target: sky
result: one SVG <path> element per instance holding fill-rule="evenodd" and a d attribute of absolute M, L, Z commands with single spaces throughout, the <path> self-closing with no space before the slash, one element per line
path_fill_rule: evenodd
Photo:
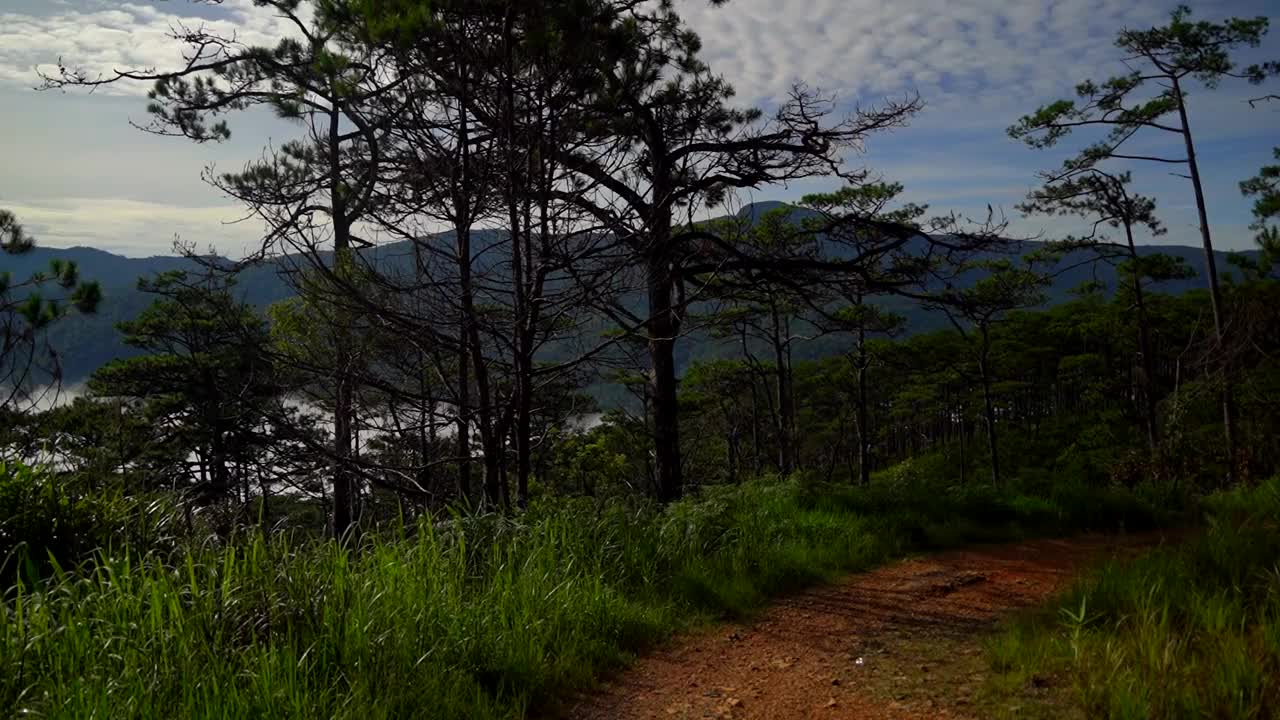
<path fill-rule="evenodd" d="M 926 105 L 908 128 L 874 137 L 850 163 L 907 186 L 906 199 L 929 205 L 934 212 L 986 217 L 988 204 L 1008 215 L 1015 236 L 1056 237 L 1084 229 L 1073 219 L 1020 216 L 1014 207 L 1034 184 L 1037 170 L 1052 168 L 1093 136 L 1081 132 L 1058 151 L 1036 151 L 1008 138 L 1004 130 L 1021 115 L 1064 95 L 1082 78 L 1105 78 L 1122 70 L 1112 39 L 1121 27 L 1149 27 L 1166 19 L 1177 0 L 733 0 L 717 9 L 704 0 L 676 0 L 683 16 L 702 37 L 705 59 L 737 89 L 737 102 L 769 110 L 799 81 L 834 95 L 841 111 L 918 93 Z M 220 5 L 174 0 L 0 0 L 0 207 L 14 211 L 41 244 L 54 247 L 82 245 L 131 256 L 169 254 L 176 239 L 236 257 L 252 247 L 263 229 L 235 203 L 201 181 L 204 169 L 234 170 L 293 135 L 294 128 L 259 114 L 233 118 L 230 142 L 204 145 L 147 135 L 129 124 L 145 121 L 145 86 L 120 86 L 97 92 L 37 92 L 38 68 L 52 69 L 60 59 L 102 73 L 115 68 L 172 66 L 179 48 L 166 36 L 171 27 L 205 21 L 251 42 L 270 43 L 284 31 L 279 21 L 246 0 L 224 0 Z M 1251 247 L 1249 201 L 1239 195 L 1238 184 L 1271 159 L 1271 148 L 1280 144 L 1280 102 L 1250 110 L 1246 98 L 1280 88 L 1280 79 L 1263 90 L 1236 83 L 1191 95 L 1190 110 L 1216 245 L 1223 250 Z M 1164 166 L 1134 165 L 1135 189 L 1154 196 L 1169 233 L 1153 242 L 1198 245 L 1199 237 L 1191 185 Z M 1192 2 L 1197 17 L 1272 15 L 1273 35 L 1245 59 L 1280 59 L 1280 5 L 1270 0 Z M 794 200 L 806 192 L 835 189 L 827 179 L 756 190 L 744 200 Z M 1179 151 L 1171 135 L 1144 141 L 1152 151 Z"/>

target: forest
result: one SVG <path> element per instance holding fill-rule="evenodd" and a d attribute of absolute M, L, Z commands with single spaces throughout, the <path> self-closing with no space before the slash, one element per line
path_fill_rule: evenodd
<path fill-rule="evenodd" d="M 906 128 L 928 98 L 901 97 L 847 111 L 836 98 L 802 83 L 770 110 L 742 107 L 671 0 L 253 0 L 285 20 L 294 34 L 262 47 L 211 26 L 173 28 L 180 65 L 90 74 L 70 56 L 39 78 L 44 91 L 88 92 L 122 83 L 150 83 L 143 129 L 162 142 L 231 143 L 237 119 L 268 112 L 295 132 L 239 171 L 204 178 L 266 228 L 258 246 L 240 259 L 181 245 L 186 265 L 136 280 L 150 305 L 115 326 L 130 354 L 98 367 L 75 397 L 59 395 L 69 327 L 104 304 L 103 282 L 64 260 L 0 281 L 0 708 L 30 717 L 577 717 L 571 699 L 689 628 L 753 617 L 774 598 L 918 553 L 1038 537 L 1173 532 L 1182 541 L 1087 573 L 984 640 L 980 717 L 1000 717 L 1048 692 L 1043 717 L 1280 717 L 1280 248 L 1280 164 L 1241 169 L 1237 191 L 1253 202 L 1253 251 L 1219 252 L 1185 96 L 1243 85 L 1255 96 L 1239 113 L 1275 110 L 1280 62 L 1243 63 L 1240 51 L 1266 46 L 1267 18 L 1208 19 L 1182 6 L 1161 27 L 1117 30 L 1118 72 L 1007 120 L 1009 141 L 1050 158 L 1016 214 L 1070 220 L 1075 234 L 1019 238 L 998 207 L 977 219 L 904 200 L 905 186 L 859 163 L 865 144 Z M 1193 264 L 1150 243 L 1167 231 L 1143 178 L 1173 170 L 1197 209 L 1204 256 Z M 0 208 L 0 263 L 34 252 L 21 217 Z M 242 282 L 269 270 L 289 291 L 283 301 L 249 303 Z M 749 203 L 748 193 L 802 182 L 827 188 L 787 203 Z"/>

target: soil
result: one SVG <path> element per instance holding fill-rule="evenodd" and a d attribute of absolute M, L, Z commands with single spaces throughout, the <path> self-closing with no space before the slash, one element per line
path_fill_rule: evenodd
<path fill-rule="evenodd" d="M 786 720 L 803 718 L 840 719 L 975 718 L 991 716 L 992 709 L 977 704 L 990 670 L 982 655 L 982 642 L 1000 619 L 1021 608 L 1039 604 L 1060 590 L 1087 564 L 1118 554 L 1129 554 L 1163 541 L 1159 534 L 1119 536 L 1088 536 L 975 548 L 907 560 L 779 600 L 749 623 L 721 626 L 677 639 L 665 648 L 642 658 L 591 693 L 575 699 L 559 716 L 568 720 L 721 718 Z M 1014 705 L 998 714 L 1022 715 Z"/>

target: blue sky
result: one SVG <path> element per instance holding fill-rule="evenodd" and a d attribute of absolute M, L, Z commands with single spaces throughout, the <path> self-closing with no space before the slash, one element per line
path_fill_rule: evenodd
<path fill-rule="evenodd" d="M 1067 94 L 1078 80 L 1116 73 L 1118 56 L 1111 43 L 1117 29 L 1160 23 L 1177 2 L 1119 0 L 805 0 L 734 0 L 718 9 L 701 0 L 678 0 L 683 14 L 704 39 L 706 58 L 737 87 L 740 101 L 769 108 L 798 80 L 837 94 L 845 108 L 919 91 L 927 106 L 909 128 L 872 139 L 863 155 L 849 158 L 907 186 L 910 200 L 927 203 L 936 211 L 985 216 L 988 203 L 1007 212 L 1016 234 L 1054 236 L 1080 230 L 1072 220 L 1018 217 L 1013 207 L 1033 184 L 1036 170 L 1058 165 L 1062 153 L 1030 150 L 1004 136 L 1004 128 L 1035 106 Z M 97 70 L 172 64 L 177 48 L 164 36 L 171 24 L 201 20 L 234 29 L 249 42 L 270 42 L 283 31 L 277 20 L 252 7 L 252 0 L 226 0 L 217 7 L 175 0 L 0 0 L 0 158 L 0 206 L 16 211 L 42 243 L 49 246 L 86 245 L 133 256 L 169 253 L 175 237 L 234 256 L 252 246 L 262 229 L 253 222 L 239 222 L 241 208 L 200 181 L 205 166 L 232 169 L 257 156 L 264 145 L 290 138 L 290 127 L 262 117 L 239 117 L 232 142 L 217 146 L 149 136 L 128 126 L 129 119 L 144 119 L 144 87 L 124 87 L 97 93 L 35 93 L 36 68 L 63 58 Z M 1245 100 L 1258 89 L 1231 84 L 1213 93 L 1197 92 L 1190 103 L 1217 245 L 1225 250 L 1251 247 L 1247 203 L 1236 186 L 1270 159 L 1272 146 L 1280 144 L 1280 104 L 1250 110 Z M 1134 166 L 1138 190 L 1154 195 L 1170 232 L 1160 243 L 1199 244 L 1190 184 L 1161 167 Z M 1273 36 L 1251 58 L 1280 58 L 1280 8 L 1267 0 L 1226 0 L 1192 3 L 1198 17 L 1272 14 Z M 764 188 L 745 200 L 790 199 L 831 185 L 811 181 L 787 188 Z"/>

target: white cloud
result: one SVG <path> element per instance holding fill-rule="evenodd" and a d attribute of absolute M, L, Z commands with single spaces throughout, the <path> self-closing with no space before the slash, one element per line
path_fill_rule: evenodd
<path fill-rule="evenodd" d="M 1006 211 L 1015 234 L 1052 236 L 1081 231 L 1080 222 L 1069 218 L 1019 218 L 1014 206 L 1034 183 L 1036 169 L 1052 167 L 1094 135 L 1085 132 L 1055 152 L 1034 152 L 1005 137 L 1004 128 L 1039 105 L 1070 94 L 1075 84 L 1088 77 L 1103 78 L 1124 70 L 1113 41 L 1120 27 L 1147 27 L 1164 22 L 1178 0 L 1065 0 L 1011 3 L 1006 0 L 814 0 L 802 3 L 773 0 L 734 0 L 717 9 L 704 0 L 678 0 L 681 13 L 699 33 L 712 66 L 734 85 L 742 102 L 766 105 L 783 97 L 794 83 L 802 81 L 837 95 L 847 103 L 873 104 L 883 98 L 918 91 L 927 105 L 909 129 L 872 140 L 865 160 L 888 179 L 904 181 L 909 199 L 930 204 L 936 211 L 985 216 L 987 203 Z M 1191 111 L 1199 139 L 1211 151 L 1202 153 L 1202 172 L 1216 212 L 1213 218 L 1220 246 L 1241 249 L 1251 245 L 1246 210 L 1235 185 L 1256 162 L 1244 158 L 1253 146 L 1269 151 L 1275 128 L 1274 115 L 1264 110 L 1249 112 L 1243 101 L 1251 88 L 1225 86 L 1217 91 L 1192 94 Z M 1145 164 L 1134 171 L 1144 190 L 1158 196 L 1170 233 L 1159 241 L 1199 244 L 1194 212 L 1179 207 L 1191 193 L 1188 183 L 1165 175 L 1167 168 Z M 1264 14 L 1272 8 L 1260 0 L 1224 0 L 1213 7 L 1199 7 L 1196 15 L 1211 18 Z M 1157 151 L 1177 154 L 1182 148 L 1163 145 L 1165 137 L 1142 138 Z M 1261 51 L 1266 58 L 1279 54 L 1273 41 Z"/>
<path fill-rule="evenodd" d="M 5 208 L 14 212 L 41 245 L 54 247 L 87 246 L 131 256 L 170 253 L 175 238 L 204 250 L 212 244 L 224 255 L 241 256 L 263 235 L 263 226 L 256 218 L 237 223 L 244 215 L 243 208 L 235 205 L 192 207 L 146 202 L 121 198 L 78 198 L 68 197 L 35 202 L 6 203 Z"/>
<path fill-rule="evenodd" d="M 0 137 L 0 154 L 11 160 L 10 170 L 0 177 L 0 205 L 16 212 L 47 246 L 87 245 L 128 255 L 169 254 L 176 236 L 202 248 L 214 243 L 225 254 L 238 255 L 251 248 L 263 233 L 260 221 L 227 224 L 241 217 L 244 209 L 220 197 L 199 178 L 209 162 L 233 169 L 256 157 L 274 132 L 292 136 L 292 130 L 253 114 L 233 120 L 233 129 L 249 131 L 232 144 L 198 146 L 178 140 L 149 137 L 129 127 L 130 119 L 146 122 L 140 95 L 149 90 L 149 83 L 123 83 L 102 88 L 96 93 L 41 94 L 22 89 L 39 84 L 37 68 L 52 72 L 59 59 L 92 75 L 110 75 L 117 69 L 166 68 L 182 62 L 182 45 L 169 37 L 175 28 L 201 26 L 246 44 L 271 45 L 295 31 L 285 20 L 247 0 L 225 0 L 217 5 L 173 1 L 153 4 L 145 1 L 77 0 L 0 13 L 0 106 L 14 102 L 13 112 L 4 113 L 9 132 Z"/>
<path fill-rule="evenodd" d="M 177 67 L 183 61 L 181 44 L 170 37 L 176 29 L 204 27 L 213 33 L 252 45 L 274 45 L 280 38 L 296 34 L 296 29 L 286 20 L 265 9 L 253 5 L 252 0 L 228 0 L 200 14 L 198 5 L 167 3 L 161 8 L 144 2 L 108 2 L 104 0 L 90 0 L 77 6 L 61 5 L 44 14 L 10 12 L 0 13 L 0 82 L 30 87 L 40 84 L 39 72 L 55 73 L 60 57 L 68 66 L 82 69 L 90 76 L 111 76 L 117 70 Z M 128 82 L 106 87 L 101 91 L 116 94 L 143 94 L 150 88 L 148 83 Z"/>
<path fill-rule="evenodd" d="M 901 0 L 813 0 L 804 3 L 773 0 L 736 0 L 719 9 L 704 0 L 679 0 L 680 12 L 703 37 L 707 57 L 736 85 L 745 100 L 755 102 L 779 98 L 799 79 L 855 99 L 917 89 L 928 97 L 992 87 L 1044 92 L 1074 81 L 1114 55 L 1110 42 L 1118 26 L 1148 24 L 1161 18 L 1174 3 L 1168 0 L 1136 4 L 1122 0 L 1066 0 L 1010 3 L 1005 0 Z M 287 21 L 247 0 L 227 0 L 213 7 L 175 2 L 160 3 L 88 1 L 53 7 L 45 14 L 0 12 L 0 81 L 35 85 L 37 68 L 51 69 L 60 57 L 93 73 L 109 74 L 116 69 L 172 66 L 181 60 L 180 45 L 168 37 L 174 27 L 202 25 L 248 44 L 271 44 L 295 31 Z M 137 85 L 117 91 L 142 92 Z"/>
<path fill-rule="evenodd" d="M 890 4 L 876 0 L 818 0 L 801 4 L 766 0 L 735 0 L 723 8 L 713 8 L 704 0 L 683 0 L 680 9 L 692 26 L 700 32 L 710 58 L 725 61 L 716 64 L 747 101 L 766 101 L 782 97 L 793 83 L 802 80 L 853 99 L 867 99 L 917 89 L 928 98 L 991 88 L 999 92 L 1049 92 L 1076 81 L 1116 55 L 1110 41 L 1120 26 L 1150 24 L 1166 13 L 1168 3 L 1134 3 L 1121 0 L 1062 0 L 1053 3 L 1009 2 L 1002 0 L 899 0 Z"/>
<path fill-rule="evenodd" d="M 1065 93 L 1082 77 L 1111 75 L 1117 68 L 1112 40 L 1118 28 L 1159 23 L 1179 0 L 1048 0 L 1016 2 L 1001 0 L 735 0 L 715 9 L 705 0 L 677 0 L 681 13 L 702 36 L 706 58 L 735 85 L 743 103 L 766 104 L 783 96 L 797 80 L 836 93 L 847 102 L 873 103 L 884 97 L 918 90 L 928 104 L 911 129 L 873 142 L 868 160 L 890 179 L 904 180 L 914 200 L 930 202 L 938 209 L 983 210 L 987 201 L 1010 209 L 1034 178 L 1034 168 L 1057 164 L 1052 154 L 1029 151 L 1004 138 L 1002 130 L 1024 112 Z M 174 234 L 201 244 L 215 241 L 230 255 L 250 245 L 260 232 L 258 224 L 222 225 L 240 215 L 235 205 L 208 206 L 214 192 L 198 182 L 199 171 L 207 158 L 231 168 L 254 156 L 272 133 L 289 134 L 262 123 L 251 125 L 226 148 L 164 145 L 140 135 L 137 144 L 116 141 L 130 114 L 142 114 L 138 99 L 56 104 L 47 97 L 16 123 L 19 132 L 0 138 L 0 153 L 25 170 L 0 180 L 0 201 L 23 213 L 30 226 L 45 225 L 47 244 L 90 244 L 131 254 L 168 252 Z M 226 0 L 217 7 L 173 0 L 78 0 L 18 2 L 16 10 L 0 11 L 0 103 L 19 97 L 15 88 L 38 84 L 35 68 L 55 64 L 58 58 L 104 75 L 118 68 L 168 67 L 179 61 L 181 46 L 169 37 L 171 27 L 202 24 L 251 44 L 272 44 L 293 30 L 281 19 L 245 0 Z M 1241 98 L 1233 89 L 1194 97 L 1193 118 L 1203 138 L 1260 135 L 1275 116 L 1273 111 L 1235 112 Z M 1234 184 L 1261 162 L 1224 143 L 1220 153 L 1205 152 L 1205 172 L 1220 199 L 1214 225 L 1244 228 L 1247 213 Z M 1223 0 L 1198 12 L 1207 17 L 1267 12 L 1274 0 Z M 1163 182 L 1161 200 L 1172 216 L 1186 195 L 1184 185 Z M 1170 236 L 1193 241 L 1194 227 L 1174 216 Z M 799 190 L 775 188 L 761 191 L 758 198 L 788 197 Z M 137 83 L 110 91 L 136 95 L 148 89 Z M 1247 245 L 1247 233 L 1240 232 L 1238 246 Z"/>
<path fill-rule="evenodd" d="M 703 40 L 706 58 L 735 86 L 743 103 L 767 105 L 782 98 L 797 81 L 834 93 L 848 103 L 870 104 L 909 92 L 919 92 L 927 106 L 913 125 L 920 130 L 984 130 L 997 132 L 1042 103 L 1070 94 L 1076 84 L 1087 77 L 1102 78 L 1124 71 L 1113 39 L 1122 27 L 1147 27 L 1164 22 L 1180 0 L 1024 0 L 1016 3 L 1005 0 L 815 0 L 804 2 L 772 0 L 733 0 L 718 9 L 705 0 L 678 0 L 678 9 Z M 1224 107 L 1242 106 L 1248 90 L 1226 87 L 1210 95 L 1193 96 L 1193 101 L 1203 100 L 1210 114 L 1208 130 L 1256 130 L 1262 122 L 1256 114 L 1219 112 Z M 1264 0 L 1223 0 L 1197 9 L 1197 17 L 1253 16 L 1275 10 Z M 1244 51 L 1244 57 L 1275 59 L 1275 41 L 1261 51 Z"/>

